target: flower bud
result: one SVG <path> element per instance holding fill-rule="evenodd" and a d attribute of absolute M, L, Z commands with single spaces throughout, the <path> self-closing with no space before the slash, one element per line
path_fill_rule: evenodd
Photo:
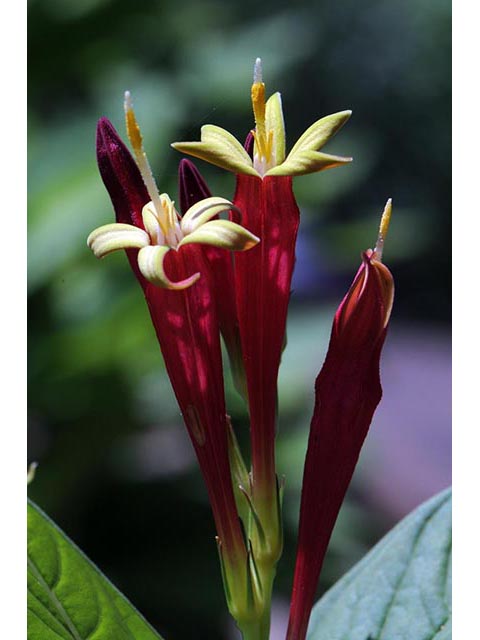
<path fill-rule="evenodd" d="M 391 212 L 391 202 L 387 201 L 376 248 L 363 253 L 363 261 L 350 288 L 336 312 L 326 359 L 315 383 L 315 406 L 311 424 L 303 479 L 297 552 L 287 640 L 304 640 L 323 561 L 334 525 L 351 479 L 374 413 L 382 394 L 379 371 L 379 363 L 393 302 L 394 287 L 392 274 L 381 262 L 383 243 Z"/>

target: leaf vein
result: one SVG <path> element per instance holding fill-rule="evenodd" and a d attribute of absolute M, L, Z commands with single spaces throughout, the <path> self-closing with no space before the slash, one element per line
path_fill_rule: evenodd
<path fill-rule="evenodd" d="M 124 628 L 128 636 L 132 638 L 132 640 L 136 640 L 134 635 L 127 623 L 127 616 L 124 617 L 120 611 L 113 596 L 114 592 L 110 592 L 108 589 L 104 589 L 105 594 L 106 593 L 107 597 L 111 603 L 113 608 L 117 615 L 121 626 Z"/>
<path fill-rule="evenodd" d="M 28 556 L 28 563 L 33 574 L 43 588 L 44 588 L 61 617 L 75 640 L 83 640 L 65 609 L 54 592 L 47 583 L 33 560 Z"/>
<path fill-rule="evenodd" d="M 437 507 L 423 522 L 413 540 L 409 557 L 401 574 L 396 582 L 392 596 L 386 608 L 377 633 L 377 640 L 382 640 L 383 632 L 388 620 L 388 616 L 396 600 L 402 583 L 414 558 L 414 553 L 427 526 L 448 500 L 448 497 L 440 503 Z"/>
<path fill-rule="evenodd" d="M 32 609 L 31 607 L 27 607 L 27 609 L 30 613 L 32 615 L 43 625 L 46 627 L 58 637 L 62 640 L 64 640 L 64 636 L 60 635 L 54 628 L 50 626 L 39 616 L 37 612 Z M 44 608 L 46 606 L 41 603 Z M 53 615 L 50 613 L 49 611 L 50 615 Z"/>
<path fill-rule="evenodd" d="M 449 614 L 446 615 L 446 616 L 438 626 L 435 630 L 434 633 L 429 640 L 435 640 L 435 638 L 442 629 L 446 623 L 449 619 Z"/>
<path fill-rule="evenodd" d="M 444 564 L 442 568 L 442 576 L 443 592 L 442 596 L 444 601 L 448 608 L 450 607 L 450 603 L 447 599 L 447 582 L 450 565 L 451 567 L 452 547 L 452 537 L 450 536 L 448 547 L 448 552 L 447 552 Z"/>
<path fill-rule="evenodd" d="M 97 610 L 96 622 L 93 628 L 86 637 L 87 640 L 93 636 L 100 626 L 101 620 L 101 609 L 100 600 L 97 592 L 94 585 L 91 590 L 94 596 L 96 602 Z M 94 582 L 90 578 L 90 583 Z"/>

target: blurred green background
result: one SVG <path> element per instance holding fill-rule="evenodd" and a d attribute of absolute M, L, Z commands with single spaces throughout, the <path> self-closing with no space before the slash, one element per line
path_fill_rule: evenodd
<path fill-rule="evenodd" d="M 290 147 L 307 126 L 323 115 L 351 107 L 354 116 L 326 150 L 355 157 L 352 165 L 295 180 L 295 189 L 302 216 L 285 354 L 280 379 L 279 471 L 287 476 L 285 554 L 278 571 L 272 640 L 283 637 L 293 565 L 300 487 L 315 377 L 321 367 L 334 310 L 354 277 L 361 251 L 375 243 L 379 217 L 388 196 L 394 199 L 394 214 L 384 256 L 396 278 L 396 303 L 382 366 L 384 395 L 334 535 L 321 580 L 319 595 L 351 566 L 398 518 L 450 482 L 450 365 L 451 69 L 451 9 L 448 0 L 351 0 L 318 2 L 195 0 L 132 3 L 124 0 L 29 0 L 29 460 L 41 463 L 28 493 L 66 531 L 168 640 L 235 638 L 225 610 L 209 506 L 164 368 L 142 295 L 122 254 L 98 263 L 86 247 L 86 236 L 96 226 L 114 220 L 111 205 L 95 165 L 95 120 L 106 114 L 123 134 L 122 92 L 130 88 L 159 187 L 175 197 L 178 154 L 168 146 L 174 140 L 197 140 L 202 123 L 217 123 L 243 138 L 252 126 L 249 93 L 254 58 L 262 56 L 267 93 L 281 90 Z M 197 163 L 215 195 L 233 196 L 234 177 L 211 166 Z M 227 376 L 228 406 L 242 441 L 247 437 L 245 411 Z"/>

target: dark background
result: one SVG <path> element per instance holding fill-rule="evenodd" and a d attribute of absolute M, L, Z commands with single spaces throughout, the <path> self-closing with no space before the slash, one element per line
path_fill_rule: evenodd
<path fill-rule="evenodd" d="M 384 394 L 327 556 L 318 594 L 334 582 L 405 513 L 450 483 L 450 294 L 451 138 L 450 3 L 445 0 L 355 0 L 289 3 L 277 0 L 132 2 L 109 0 L 30 0 L 29 13 L 29 460 L 41 463 L 28 493 L 84 550 L 168 640 L 219 639 L 235 635 L 225 612 L 211 516 L 201 481 L 164 368 L 142 295 L 122 254 L 98 263 L 86 246 L 86 237 L 94 227 L 113 220 L 111 205 L 96 169 L 94 144 L 96 119 L 106 114 L 123 134 L 123 91 L 131 89 L 150 160 L 161 190 L 176 198 L 176 169 L 180 155 L 168 146 L 174 140 L 197 140 L 202 123 L 224 126 L 242 139 L 252 125 L 249 94 L 254 58 L 262 56 L 267 92 L 282 91 L 288 148 L 315 119 L 338 110 L 354 109 L 351 120 L 326 150 L 355 157 L 352 165 L 294 180 L 302 217 L 286 349 L 280 377 L 279 471 L 287 476 L 285 507 L 285 553 L 278 570 L 272 638 L 282 638 L 293 566 L 300 486 L 315 378 L 322 363 L 333 313 L 355 274 L 361 251 L 374 245 L 380 215 L 387 197 L 394 198 L 394 214 L 384 256 L 396 279 L 396 301 L 382 366 Z M 199 162 L 214 194 L 232 197 L 234 176 Z M 242 440 L 247 436 L 244 409 L 227 376 L 228 405 Z"/>

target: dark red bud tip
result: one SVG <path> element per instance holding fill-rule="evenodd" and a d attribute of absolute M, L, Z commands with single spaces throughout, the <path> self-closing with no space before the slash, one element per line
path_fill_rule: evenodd
<path fill-rule="evenodd" d="M 182 216 L 192 206 L 199 201 L 206 198 L 211 197 L 211 193 L 204 179 L 193 162 L 188 159 L 182 159 L 179 164 L 178 172 L 179 188 L 179 199 Z"/>
<path fill-rule="evenodd" d="M 244 147 L 251 159 L 253 160 L 254 142 L 254 137 L 252 131 L 250 131 L 247 136 L 245 140 Z"/>
<path fill-rule="evenodd" d="M 115 210 L 117 222 L 131 224 L 142 227 L 141 212 L 142 208 L 150 199 L 139 170 L 133 158 L 128 149 L 121 139 L 111 122 L 107 118 L 103 117 L 98 120 L 96 140 L 97 160 L 102 179 L 109 194 Z"/>
<path fill-rule="evenodd" d="M 334 327 L 334 333 L 339 342 L 347 348 L 358 350 L 373 344 L 382 335 L 388 322 L 393 302 L 394 285 L 392 276 L 387 267 L 377 260 L 372 252 L 365 252 L 362 257 L 363 261 L 349 290 L 339 307 L 335 316 Z"/>

